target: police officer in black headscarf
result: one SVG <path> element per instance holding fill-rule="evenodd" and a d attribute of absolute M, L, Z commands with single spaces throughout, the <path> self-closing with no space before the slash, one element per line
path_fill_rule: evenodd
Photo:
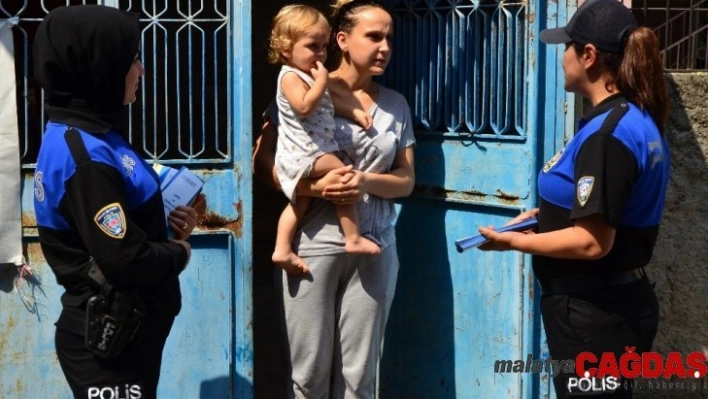
<path fill-rule="evenodd" d="M 56 351 L 64 374 L 76 398 L 104 397 L 105 392 L 127 398 L 155 398 L 163 347 L 182 302 L 178 277 L 188 263 L 191 247 L 186 241 L 195 225 L 197 214 L 193 207 L 180 206 L 165 220 L 162 198 L 156 174 L 125 139 L 124 121 L 128 104 L 134 101 L 144 68 L 139 58 L 140 30 L 137 16 L 110 7 L 85 5 L 57 8 L 48 14 L 38 29 L 34 44 L 34 72 L 45 93 L 45 109 L 49 117 L 38 158 L 35 176 L 35 207 L 40 243 L 47 261 L 58 281 L 66 290 L 61 299 L 63 310 L 56 324 Z M 168 226 L 174 233 L 174 239 L 168 239 Z"/>
<path fill-rule="evenodd" d="M 564 44 L 563 66 L 566 90 L 584 96 L 593 106 L 580 118 L 578 131 L 571 141 L 544 166 L 538 177 L 539 208 L 524 213 L 510 223 L 532 216 L 538 216 L 538 234 L 498 233 L 489 228 L 480 228 L 480 232 L 492 241 L 483 250 L 517 250 L 533 254 L 533 269 L 542 289 L 541 310 L 551 357 L 558 361 L 573 360 L 581 353 L 591 353 L 598 361 L 581 366 L 597 367 L 601 357 L 620 359 L 626 352 L 641 353 L 649 350 L 656 334 L 658 322 L 658 302 L 644 271 L 652 255 L 663 213 L 670 168 L 669 150 L 664 131 L 668 115 L 669 102 L 656 35 L 648 28 L 638 26 L 630 11 L 616 0 L 587 0 L 576 12 L 565 27 L 543 30 L 540 35 L 541 41 L 550 44 Z M 631 398 L 631 383 L 616 376 L 586 376 L 563 372 L 553 379 L 557 396 L 590 395 L 596 397 Z"/>

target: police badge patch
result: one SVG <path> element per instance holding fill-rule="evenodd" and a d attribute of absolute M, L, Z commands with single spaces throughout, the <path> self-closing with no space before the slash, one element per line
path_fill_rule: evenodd
<path fill-rule="evenodd" d="M 586 204 L 592 191 L 594 182 L 594 177 L 590 176 L 584 176 L 579 179 L 577 183 L 577 198 L 580 205 L 583 206 Z"/>
<path fill-rule="evenodd" d="M 95 216 L 94 221 L 103 232 L 110 237 L 118 239 L 122 239 L 124 237 L 127 227 L 127 225 L 124 213 L 119 203 L 112 203 L 99 210 Z"/>

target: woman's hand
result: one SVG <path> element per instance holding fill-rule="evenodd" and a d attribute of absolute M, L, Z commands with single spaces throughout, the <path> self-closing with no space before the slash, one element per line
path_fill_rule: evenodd
<path fill-rule="evenodd" d="M 491 242 L 480 246 L 478 248 L 483 251 L 491 251 L 489 250 L 502 251 L 516 249 L 513 245 L 513 241 L 518 237 L 527 234 L 523 232 L 508 232 L 500 233 L 496 232 L 492 226 L 488 227 L 480 227 L 479 232 Z"/>
<path fill-rule="evenodd" d="M 366 188 L 367 182 L 366 173 L 356 170 L 352 170 L 350 166 L 350 171 L 347 173 L 341 176 L 340 181 L 326 186 L 322 194 L 323 198 L 339 204 L 354 204 L 361 200 L 367 192 Z"/>
<path fill-rule="evenodd" d="M 180 205 L 170 212 L 168 219 L 170 226 L 175 235 L 175 240 L 186 240 L 191 234 L 197 223 L 198 217 L 206 212 L 206 200 L 204 194 L 200 194 L 195 200 L 191 206 Z"/>
<path fill-rule="evenodd" d="M 535 234 L 534 230 L 529 230 L 522 232 L 509 232 L 499 233 L 495 231 L 493 226 L 487 227 L 480 227 L 479 232 L 491 242 L 477 247 L 481 250 L 486 251 L 492 250 L 501 251 L 517 249 L 512 243 L 521 236 L 528 234 Z M 533 209 L 523 212 L 503 225 L 505 226 L 521 222 L 532 217 L 537 217 L 539 212 L 539 208 L 533 208 Z"/>
<path fill-rule="evenodd" d="M 539 212 L 539 208 L 534 208 L 527 211 L 523 212 L 516 217 L 512 219 L 505 224 L 503 225 L 505 226 L 521 222 L 532 217 L 537 217 Z"/>

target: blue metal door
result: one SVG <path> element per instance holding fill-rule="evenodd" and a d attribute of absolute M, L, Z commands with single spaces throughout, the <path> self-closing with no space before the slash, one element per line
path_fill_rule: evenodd
<path fill-rule="evenodd" d="M 383 82 L 406 95 L 413 112 L 416 129 L 416 190 L 411 197 L 400 202 L 400 212 L 396 227 L 401 266 L 380 365 L 379 393 L 381 398 L 528 398 L 548 395 L 548 374 L 495 372 L 495 361 L 541 359 L 548 356 L 543 350 L 537 293 L 528 258 L 516 252 L 484 252 L 474 249 L 457 254 L 453 241 L 477 233 L 478 225 L 501 225 L 519 213 L 536 205 L 536 175 L 542 162 L 561 145 L 566 118 L 560 111 L 566 102 L 557 54 L 542 50 L 537 39 L 539 30 L 565 20 L 566 8 L 554 2 L 486 0 L 450 1 L 387 0 L 395 18 L 394 55 Z"/>
<path fill-rule="evenodd" d="M 137 100 L 131 107 L 130 141 L 147 159 L 169 165 L 188 166 L 204 178 L 208 209 L 191 239 L 193 250 L 190 264 L 180 277 L 183 294 L 183 309 L 176 321 L 165 350 L 158 398 L 246 398 L 252 395 L 251 286 L 251 129 L 250 2 L 229 0 L 149 1 L 113 0 L 68 0 L 64 2 L 25 0 L 0 0 L 0 18 L 12 18 L 14 33 L 22 171 L 22 211 L 24 255 L 34 272 L 34 276 L 20 276 L 17 268 L 0 270 L 0 398 L 67 398 L 71 396 L 54 354 L 54 323 L 60 311 L 59 297 L 63 290 L 56 282 L 39 248 L 33 206 L 33 173 L 44 124 L 41 90 L 30 80 L 31 44 L 38 24 L 46 13 L 58 5 L 103 4 L 140 13 L 142 32 L 142 58 L 147 68 Z"/>

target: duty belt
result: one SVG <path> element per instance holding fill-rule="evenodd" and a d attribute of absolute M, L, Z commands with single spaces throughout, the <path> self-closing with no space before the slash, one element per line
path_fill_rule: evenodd
<path fill-rule="evenodd" d="M 646 278 L 646 274 L 643 268 L 637 268 L 619 272 L 618 273 L 606 275 L 574 275 L 541 280 L 539 281 L 544 295 L 560 295 L 595 290 L 631 283 Z"/>

